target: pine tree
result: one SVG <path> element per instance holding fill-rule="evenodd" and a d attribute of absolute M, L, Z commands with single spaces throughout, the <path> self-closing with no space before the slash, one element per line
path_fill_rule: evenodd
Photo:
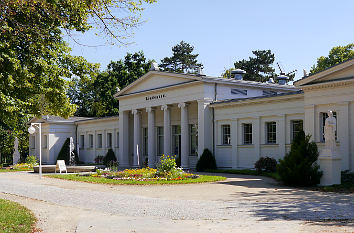
<path fill-rule="evenodd" d="M 283 158 L 285 159 L 280 159 L 277 168 L 280 177 L 284 184 L 288 185 L 301 186 L 310 186 L 314 185 L 319 184 L 322 173 L 319 166 L 316 162 L 319 155 L 317 146 L 315 142 L 310 142 L 311 135 L 307 135 L 301 130 L 295 137 L 292 143 L 290 152 Z"/>

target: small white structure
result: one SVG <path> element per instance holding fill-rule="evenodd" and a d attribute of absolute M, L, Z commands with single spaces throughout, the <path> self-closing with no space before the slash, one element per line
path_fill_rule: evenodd
<path fill-rule="evenodd" d="M 17 164 L 20 159 L 20 154 L 18 150 L 18 148 L 19 142 L 17 137 L 15 137 L 14 144 L 13 160 L 13 165 Z"/>
<path fill-rule="evenodd" d="M 341 159 L 334 163 L 342 170 L 354 170 L 354 58 L 318 73 L 306 76 L 291 85 L 286 84 L 284 76 L 282 84 L 271 82 L 259 82 L 247 81 L 240 77 L 229 79 L 201 75 L 181 74 L 160 71 L 155 68 L 114 95 L 119 101 L 119 116 L 96 118 L 74 118 L 64 119 L 51 116 L 47 119 L 35 119 L 31 120 L 43 122 L 43 136 L 47 135 L 47 147 L 42 150 L 46 162 L 54 164 L 60 149 L 66 138 L 73 137 L 79 152 L 80 160 L 87 163 L 92 163 L 98 155 L 104 156 L 109 149 L 113 150 L 121 167 L 139 167 L 147 160 L 150 167 L 154 167 L 162 154 L 175 155 L 183 168 L 194 168 L 199 157 L 206 147 L 215 155 L 218 168 L 253 168 L 256 161 L 262 156 L 268 156 L 277 159 L 282 158 L 290 149 L 291 143 L 296 133 L 303 129 L 318 146 L 321 152 L 330 144 Z M 332 109 L 333 117 L 337 119 L 335 141 L 333 141 L 333 132 L 328 132 L 332 139 L 325 139 L 327 113 L 328 109 Z M 31 153 L 38 151 L 35 138 L 30 137 Z M 326 165 L 320 167 L 327 175 Z"/>
<path fill-rule="evenodd" d="M 321 152 L 319 157 L 319 161 L 320 167 L 323 172 L 323 177 L 322 175 L 320 184 L 324 186 L 336 184 L 341 184 L 341 159 L 337 152 L 336 143 L 336 125 L 337 127 L 336 119 L 333 115 L 333 111 L 328 111 L 328 116 L 325 121 L 324 132 L 325 144 L 325 148 Z"/>

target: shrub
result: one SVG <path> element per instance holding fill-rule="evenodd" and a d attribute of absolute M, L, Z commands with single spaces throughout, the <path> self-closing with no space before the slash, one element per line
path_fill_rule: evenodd
<path fill-rule="evenodd" d="M 265 172 L 274 172 L 276 171 L 276 167 L 277 163 L 276 159 L 269 157 L 260 157 L 260 158 L 255 164 L 255 168 L 257 169 L 258 173 Z"/>
<path fill-rule="evenodd" d="M 157 165 L 157 169 L 158 173 L 168 173 L 173 171 L 176 170 L 177 165 L 174 157 L 167 155 L 162 155 L 159 164 Z"/>
<path fill-rule="evenodd" d="M 280 178 L 284 184 L 288 185 L 301 186 L 309 186 L 319 184 L 322 173 L 319 169 L 319 166 L 316 162 L 319 155 L 317 146 L 315 142 L 310 142 L 311 135 L 307 135 L 301 130 L 295 137 L 292 143 L 290 152 L 286 155 L 285 155 L 284 159 L 280 159 L 277 168 Z"/>
<path fill-rule="evenodd" d="M 117 159 L 113 150 L 111 149 L 110 148 L 107 152 L 106 156 L 103 159 L 103 164 L 108 167 L 108 166 L 112 165 L 113 167 L 113 164 L 117 162 Z"/>
<path fill-rule="evenodd" d="M 28 155 L 25 160 L 25 163 L 30 164 L 33 166 L 37 165 L 38 164 L 38 160 L 37 157 L 32 155 Z"/>
<path fill-rule="evenodd" d="M 94 160 L 96 164 L 102 164 L 103 162 L 104 156 L 100 155 L 96 156 Z"/>
<path fill-rule="evenodd" d="M 214 157 L 209 149 L 204 149 L 203 153 L 199 159 L 196 166 L 196 170 L 199 171 L 204 171 L 207 169 L 216 169 L 216 162 L 215 157 Z"/>
<path fill-rule="evenodd" d="M 67 165 L 70 164 L 70 138 L 67 138 L 64 143 L 57 157 L 57 160 L 65 160 L 65 162 Z M 75 164 L 79 161 L 78 156 L 76 150 L 73 151 L 73 152 L 75 156 L 75 160 L 74 162 Z"/>

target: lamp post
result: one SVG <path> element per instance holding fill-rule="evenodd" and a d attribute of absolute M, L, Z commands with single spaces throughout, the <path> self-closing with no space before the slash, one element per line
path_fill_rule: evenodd
<path fill-rule="evenodd" d="M 31 123 L 31 125 L 28 129 L 28 131 L 31 135 L 35 133 L 36 132 L 36 128 L 35 127 L 39 128 L 38 129 L 39 137 L 39 176 L 40 180 L 42 177 L 42 173 L 41 158 L 42 157 L 41 154 L 42 149 L 41 146 L 41 123 Z"/>

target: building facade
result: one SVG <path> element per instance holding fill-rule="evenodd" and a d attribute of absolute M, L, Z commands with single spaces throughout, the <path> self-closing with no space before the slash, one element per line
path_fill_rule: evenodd
<path fill-rule="evenodd" d="M 269 82 L 265 83 L 246 81 L 239 77 L 235 79 L 218 78 L 200 75 L 177 74 L 152 70 L 114 95 L 119 101 L 119 116 L 113 117 L 89 119 L 77 119 L 70 123 L 74 129 L 66 136 L 72 135 L 76 139 L 81 161 L 92 163 L 96 157 L 105 154 L 109 148 L 113 149 L 119 161 L 121 167 L 139 167 L 146 163 L 151 167 L 155 166 L 162 154 L 175 155 L 179 165 L 186 169 L 195 167 L 198 158 L 206 147 L 214 153 L 219 168 L 251 168 L 262 155 L 280 159 L 289 151 L 291 142 L 297 132 L 304 129 L 318 145 L 320 150 L 323 146 L 323 127 L 327 110 L 333 110 L 337 119 L 337 148 L 342 159 L 342 170 L 354 170 L 354 133 L 354 60 L 350 60 L 324 71 L 304 78 L 291 85 Z M 47 162 L 52 164 L 56 151 L 48 156 Z M 48 141 L 49 145 L 61 143 Z M 50 141 L 53 136 L 48 135 Z"/>

